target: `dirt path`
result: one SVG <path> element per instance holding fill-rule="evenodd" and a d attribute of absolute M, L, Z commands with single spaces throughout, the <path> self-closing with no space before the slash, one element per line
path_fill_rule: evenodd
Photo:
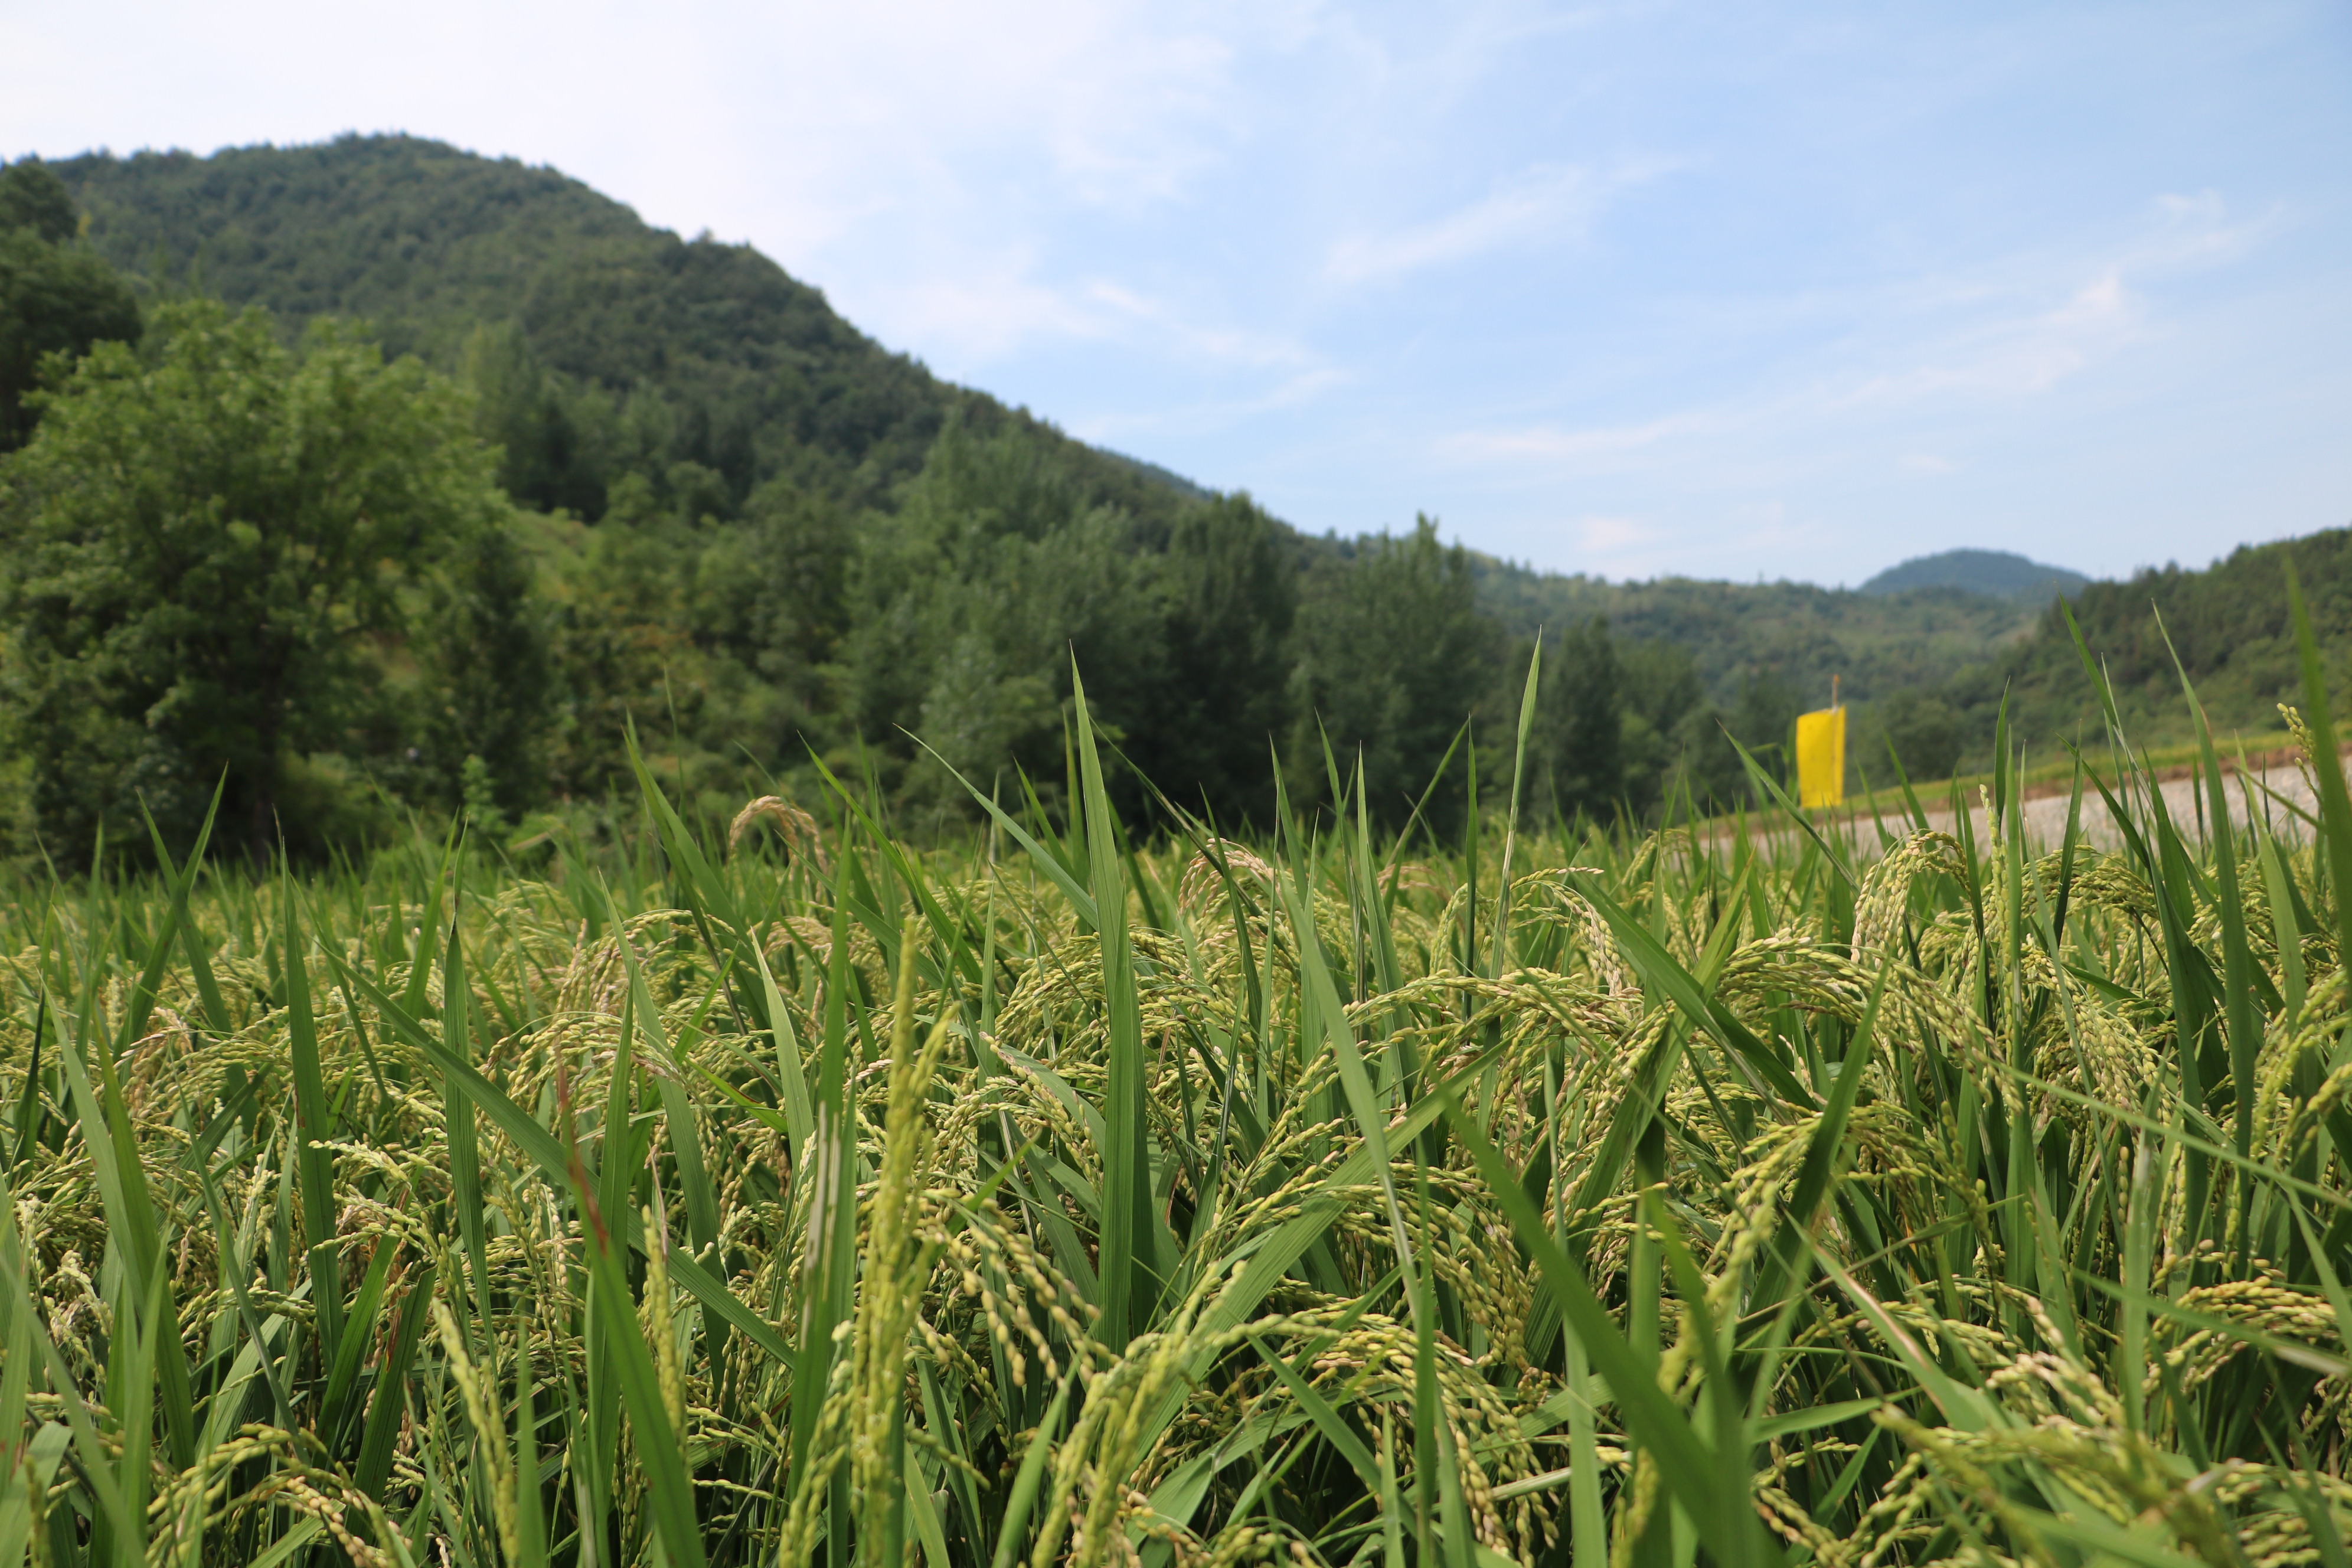
<path fill-rule="evenodd" d="M 2252 768 L 2242 778 L 2234 759 L 2224 759 L 2225 787 L 2231 821 L 2244 823 L 2251 795 L 2253 812 L 2284 841 L 2301 842 L 2309 837 L 2309 826 L 2296 810 L 2316 816 L 2319 809 L 2310 779 L 2292 752 L 2275 752 L 2252 759 Z M 2071 781 L 2031 787 L 2021 807 L 2030 849 L 2054 849 L 2063 840 L 2070 806 Z M 2165 805 L 2175 825 L 2194 843 L 2203 838 L 2203 795 L 2196 779 L 2185 769 L 2168 769 L 2160 781 Z M 2081 819 L 2083 839 L 2105 850 L 2121 848 L 2123 838 L 2104 799 L 2086 779 Z M 1871 812 L 1844 813 L 1853 829 L 1853 841 L 1864 858 L 1874 857 L 1879 836 Z M 1931 828 L 1953 832 L 1955 820 L 1947 795 L 1931 804 L 1923 792 L 1922 802 Z M 1979 798 L 1971 807 L 1971 824 L 1980 844 L 1990 838 L 1990 820 Z M 1759 837 L 1794 832 L 1783 814 L 1758 826 Z M 1889 831 L 1902 834 L 1906 816 L 1899 806 L 1878 813 Z"/>

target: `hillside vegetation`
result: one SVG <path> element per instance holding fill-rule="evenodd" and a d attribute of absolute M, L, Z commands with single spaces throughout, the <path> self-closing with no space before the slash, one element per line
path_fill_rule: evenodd
<path fill-rule="evenodd" d="M 1532 721 L 1529 789 L 1542 814 L 1655 822 L 1748 799 L 1735 734 L 1774 768 L 1793 715 L 1839 691 L 1854 707 L 1853 783 L 1887 780 L 1889 744 L 1923 778 L 1986 764 L 2002 696 L 2037 755 L 2084 731 L 2071 639 L 2033 598 L 1931 584 L 1888 592 L 1538 574 L 1445 546 L 1430 521 L 1354 537 L 1302 535 L 1250 501 L 1085 444 L 878 347 L 756 250 L 667 234 L 564 175 L 407 137 L 348 137 L 320 146 L 25 162 L 0 172 L 0 530 L 11 549 L 0 656 L 0 840 L 21 860 L 145 853 L 144 811 L 182 847 L 225 768 L 230 816 L 258 854 L 276 835 L 306 854 L 396 837 L 405 813 L 497 815 L 522 838 L 625 784 L 613 761 L 631 727 L 701 813 L 772 786 L 862 773 L 929 831 L 971 819 L 957 773 L 1060 809 L 1074 652 L 1121 757 L 1109 787 L 1138 820 L 1163 821 L 1171 800 L 1234 824 L 1272 821 L 1271 752 L 1301 809 L 1330 804 L 1334 760 L 1364 759 L 1370 811 L 1384 823 L 1458 821 L 1474 766 L 1494 776 L 1517 719 L 1513 678 L 1540 629 L 1559 679 Z M 299 413 L 321 357 L 468 416 L 387 426 L 436 432 L 413 456 L 471 476 L 462 530 L 424 517 L 318 616 L 286 587 L 356 478 L 391 457 L 353 402 L 322 426 Z M 2276 595 L 2275 559 L 2258 552 L 2214 577 L 2170 571 L 2149 582 L 2194 620 L 2181 652 L 2231 729 L 2272 729 L 2278 658 L 2228 635 L 2233 607 Z M 2095 647 L 2117 648 L 2125 704 L 2152 739 L 2179 739 L 2137 586 L 2085 590 Z M 205 455 L 233 447 L 218 389 L 234 384 L 250 416 L 321 442 L 303 467 L 230 474 Z M 2340 550 L 2313 542 L 2305 565 L 2324 630 L 2345 628 Z M 243 521 L 281 575 L 232 571 L 204 532 Z M 1917 572 L 1986 584 L 1986 563 L 1936 557 Z M 142 476 L 100 506 L 80 475 Z M 229 331 L 206 300 L 263 313 Z M 257 637 L 220 647 L 223 626 L 255 616 Z M 192 553 L 155 545 L 184 521 Z"/>
<path fill-rule="evenodd" d="M 1864 594 L 1891 595 L 1925 587 L 1959 588 L 1988 596 L 2021 600 L 2036 605 L 2045 604 L 2054 596 L 2078 594 L 2090 580 L 2078 572 L 2038 563 L 2014 552 L 1962 548 L 1910 559 L 1874 574 L 1859 587 Z"/>
<path fill-rule="evenodd" d="M 2352 529 L 2332 529 L 2291 541 L 2241 547 L 2206 569 L 2191 570 L 2174 564 L 2141 572 L 2124 581 L 2092 583 L 2072 602 L 2074 616 L 2113 684 L 2119 710 L 2139 735 L 2180 735 L 2179 668 L 2191 674 L 2218 727 L 2273 731 L 2278 728 L 2277 704 L 2297 701 L 2298 670 L 2290 626 L 2279 601 L 2279 586 L 2290 564 L 2301 581 L 2319 629 L 2331 687 L 2341 691 L 2352 679 Z M 2059 612 L 2053 606 L 2000 668 L 2016 688 L 2018 710 L 2032 726 L 2046 733 L 2096 735 L 2099 719 L 2080 678 L 2082 666 Z"/>
<path fill-rule="evenodd" d="M 951 412 L 990 426 L 1007 413 L 992 399 L 938 380 L 908 357 L 885 351 L 834 312 L 822 295 L 752 248 L 651 228 L 630 209 L 560 174 L 406 136 L 349 137 L 316 146 L 79 157 L 51 165 L 85 213 L 90 248 L 134 276 L 272 310 L 289 335 L 321 315 L 363 320 L 393 355 L 413 353 L 446 370 L 463 369 L 482 402 L 486 433 L 506 449 L 500 477 L 520 502 L 596 520 L 614 482 L 634 473 L 662 493 L 719 484 L 733 505 L 774 478 L 864 503 L 913 475 Z M 1087 481 L 1132 509 L 1148 506 L 1165 487 L 1136 466 L 1064 441 L 1027 419 L 1020 422 L 1087 470 Z"/>

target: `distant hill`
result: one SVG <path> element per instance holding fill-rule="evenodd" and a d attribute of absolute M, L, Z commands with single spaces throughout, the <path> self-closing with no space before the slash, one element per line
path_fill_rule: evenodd
<path fill-rule="evenodd" d="M 2083 574 L 2038 563 L 2014 552 L 1960 548 L 1907 560 L 1872 577 L 1857 590 L 1864 595 L 1886 595 L 1920 588 L 1956 588 L 2000 599 L 2033 601 L 2038 609 L 2057 595 L 2074 596 L 2091 580 Z"/>
<path fill-rule="evenodd" d="M 1826 588 L 1804 583 L 1748 584 L 1675 577 L 1618 584 L 1593 577 L 1538 573 L 1483 559 L 1477 563 L 1481 602 L 1521 637 L 1545 625 L 1556 630 L 1604 616 L 1617 638 L 1673 643 L 1690 650 L 1696 674 L 1712 700 L 1727 704 L 1757 679 L 1779 682 L 1804 700 L 1826 701 L 1833 677 L 1845 695 L 1863 702 L 1901 689 L 1940 685 L 1965 668 L 1990 663 L 2034 627 L 2040 605 L 1946 586 L 1916 587 L 1891 594 Z"/>
<path fill-rule="evenodd" d="M 2125 581 L 2091 583 L 2072 602 L 2074 619 L 2112 682 L 2122 716 L 2137 740 L 2146 743 L 2185 730 L 2188 721 L 2179 689 L 2185 669 L 2219 734 L 2276 731 L 2278 703 L 2303 705 L 2300 671 L 2290 626 L 2284 575 L 2290 562 L 2298 574 L 2331 682 L 2340 692 L 2352 675 L 2352 529 L 2331 529 L 2287 541 L 2241 547 L 2205 568 L 2147 568 Z M 2000 665 L 2000 682 L 1962 681 L 1988 734 L 2001 683 L 2012 690 L 2012 710 L 2024 725 L 2050 735 L 2097 735 L 2097 710 L 2065 620 L 2053 604 L 2042 611 L 2033 634 L 2007 651 Z"/>
<path fill-rule="evenodd" d="M 1213 493 L 1147 460 L 1094 447 L 878 344 L 833 310 L 824 295 L 749 247 L 678 237 L 562 174 L 406 136 L 352 137 L 312 146 L 76 157 L 52 165 L 86 216 L 88 243 L 154 296 L 194 290 L 271 309 L 290 334 L 319 315 L 363 318 L 393 353 L 413 352 L 473 385 L 509 490 L 540 512 L 671 521 L 659 561 L 673 572 L 666 644 L 758 672 L 713 677 L 711 708 L 700 727 L 715 756 L 760 712 L 775 734 L 885 732 L 928 711 L 922 689 L 879 719 L 861 709 L 850 632 L 878 611 L 848 602 L 846 561 L 872 561 L 943 430 L 1012 437 L 1031 455 L 973 479 L 1059 515 L 1115 519 L 1118 555 L 1156 559 Z M 1876 704 L 1929 704 L 1968 752 L 1987 746 L 2004 691 L 2017 731 L 2036 741 L 2084 733 L 2087 689 L 2054 598 L 2065 595 L 2141 739 L 2177 723 L 2178 682 L 2149 605 L 2154 600 L 2218 724 L 2261 728 L 2294 684 L 2280 588 L 2282 558 L 2295 558 L 2332 665 L 2352 651 L 2352 532 L 2241 551 L 2204 572 L 2169 568 L 2114 584 L 2006 552 L 1961 548 L 1902 563 L 1854 589 L 1671 578 L 1621 584 L 1468 556 L 1477 606 L 1519 640 L 1606 620 L 1635 675 L 1690 709 L 1692 733 L 1716 735 L 1715 709 L 1767 714 L 1825 700 L 1832 680 L 1859 707 L 1854 756 L 1878 756 Z M 1362 542 L 1302 536 L 1266 520 L 1303 584 L 1302 617 L 1332 595 Z M 816 595 L 787 615 L 760 599 L 743 626 L 805 626 L 788 659 L 769 646 L 782 632 L 716 628 L 712 584 L 749 595 Z M 808 535 L 825 569 L 790 557 L 753 572 L 723 554 L 734 536 L 697 531 L 714 518 L 756 540 Z M 649 653 L 646 679 L 564 700 L 667 713 L 668 670 Z M 1078 601 L 1124 581 L 1109 568 L 1020 583 Z M 553 576 L 577 572 L 599 531 L 554 522 Z M 904 650 L 877 631 L 863 658 L 881 669 Z M 1504 670 L 1494 710 L 1512 711 L 1515 673 Z"/>
<path fill-rule="evenodd" d="M 753 248 L 652 228 L 629 207 L 560 173 L 405 135 L 348 136 L 316 145 L 79 156 L 51 164 L 88 216 L 89 241 L 113 264 L 161 291 L 189 289 L 273 310 L 291 333 L 320 314 L 366 319 L 391 353 L 411 353 L 474 380 L 509 456 L 508 487 L 526 501 L 593 519 L 620 474 L 644 472 L 658 486 L 680 462 L 716 477 L 738 504 L 756 485 L 776 478 L 857 504 L 887 503 L 891 486 L 913 474 L 952 411 L 983 425 L 1008 418 L 1046 427 L 879 345 L 837 314 L 823 295 Z M 1066 441 L 1066 452 L 1102 498 L 1147 514 L 1197 497 L 1199 489 L 1150 466 Z"/>
<path fill-rule="evenodd" d="M 1210 492 L 1150 461 L 1085 446 L 879 345 L 834 311 L 824 296 L 751 247 L 680 236 L 646 225 L 631 208 L 555 170 L 477 155 L 429 139 L 355 135 L 316 145 L 76 157 L 52 164 L 88 216 L 89 241 L 109 259 L 159 291 L 191 288 L 275 310 L 291 333 L 319 314 L 365 318 L 392 353 L 414 352 L 475 382 L 492 436 L 508 448 L 507 487 L 527 503 L 595 520 L 624 475 L 640 475 L 684 510 L 713 492 L 739 506 L 755 487 L 779 479 L 856 507 L 888 505 L 951 415 L 982 425 L 1016 420 L 1061 447 L 1096 500 L 1124 506 L 1147 530 Z M 2039 607 L 1973 581 L 1887 596 L 1877 581 L 1864 594 L 1788 584 L 1756 585 L 1667 579 L 1640 585 L 1528 572 L 1482 557 L 1476 565 L 1482 605 L 1519 634 L 1607 616 L 1618 637 L 1685 646 L 1707 690 L 1728 701 L 1751 679 L 1768 675 L 1808 694 L 1839 675 L 1852 695 L 1942 681 L 2024 633 Z M 1933 561 L 2014 560 L 1963 551 Z"/>

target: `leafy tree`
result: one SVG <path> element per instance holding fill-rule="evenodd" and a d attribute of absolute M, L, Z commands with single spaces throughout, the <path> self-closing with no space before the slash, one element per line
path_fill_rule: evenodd
<path fill-rule="evenodd" d="M 1344 767 L 1360 756 L 1369 807 L 1386 823 L 1400 823 L 1429 784 L 1460 727 L 1496 683 L 1501 649 L 1499 628 L 1478 610 L 1467 551 L 1440 544 L 1434 521 L 1423 515 L 1407 536 L 1381 535 L 1358 542 L 1351 556 L 1328 557 L 1308 581 L 1298 617 L 1297 719 L 1291 756 L 1302 801 L 1323 796 L 1322 737 L 1327 735 Z M 1433 803 L 1442 820 L 1460 807 L 1460 795 L 1451 784 Z"/>
<path fill-rule="evenodd" d="M 224 772 L 230 822 L 258 856 L 276 837 L 282 787 L 303 755 L 362 750 L 381 700 L 382 653 L 409 630 L 427 574 L 508 525 L 510 509 L 491 480 L 494 454 L 472 435 L 464 395 L 410 359 L 386 364 L 377 348 L 333 324 L 314 327 L 299 353 L 281 345 L 265 315 L 193 301 L 160 309 L 149 353 L 103 343 L 55 392 L 39 395 L 44 417 L 33 441 L 0 466 L 0 612 L 12 634 L 6 678 L 18 742 L 30 752 L 34 817 L 52 849 L 71 854 L 105 821 L 119 834 L 134 826 L 142 798 L 172 834 L 184 837 Z"/>
<path fill-rule="evenodd" d="M 553 662 L 558 672 L 555 732 L 549 752 L 550 781 L 560 795 L 575 797 L 600 795 L 625 780 L 624 737 L 634 721 L 651 745 L 670 735 L 680 750 L 708 753 L 727 717 L 708 652 L 696 634 L 704 629 L 694 593 L 696 574 L 709 542 L 700 531 L 680 521 L 642 474 L 629 472 L 614 486 L 605 517 L 594 527 L 553 525 L 563 545 L 546 578 Z M 710 759 L 698 755 L 698 770 Z"/>
<path fill-rule="evenodd" d="M 905 738 L 917 735 L 949 765 L 979 784 L 1013 764 L 1046 783 L 1061 775 L 1062 718 L 1073 658 L 1087 675 L 1090 703 L 1114 738 L 1155 721 L 1165 670 L 1162 615 L 1153 595 L 1154 560 L 1137 549 L 1131 515 L 1102 501 L 1055 447 L 1010 422 L 990 430 L 951 420 L 894 517 L 872 518 L 852 573 L 853 620 L 843 659 L 856 730 L 901 766 L 915 802 L 960 813 L 970 807 L 961 789 Z"/>
<path fill-rule="evenodd" d="M 1542 684 L 1544 731 L 1542 767 L 1555 809 L 1565 816 L 1605 819 L 1624 801 L 1625 763 L 1622 677 L 1605 618 L 1596 617 L 1583 625 L 1564 631 Z"/>
<path fill-rule="evenodd" d="M 542 368 L 518 321 L 477 325 L 465 342 L 460 374 L 476 395 L 477 430 L 501 449 L 498 479 L 513 498 L 545 510 L 565 510 L 581 518 L 597 518 L 604 510 L 606 485 L 591 442 L 583 437 L 559 387 Z"/>
<path fill-rule="evenodd" d="M 1715 735 L 1712 710 L 1706 704 L 1692 651 L 1679 644 L 1643 638 L 1617 644 L 1622 710 L 1624 794 L 1629 808 L 1644 819 L 1679 795 L 1686 778 L 1689 762 Z"/>
<path fill-rule="evenodd" d="M 394 753 L 425 774 L 408 796 L 465 805 L 476 819 L 519 816 L 541 802 L 547 782 L 542 743 L 554 680 L 544 613 L 530 563 L 509 527 L 472 528 L 450 542 L 443 561 L 423 584 L 422 635 L 415 638 L 417 715 L 411 728 L 417 743 Z"/>
<path fill-rule="evenodd" d="M 80 223 L 69 194 L 53 171 L 37 158 L 27 158 L 0 169 L 0 231 L 27 231 L 43 243 L 60 246 L 76 237 Z"/>
<path fill-rule="evenodd" d="M 1905 689 L 1890 695 L 1877 705 L 1876 718 L 1901 763 L 1905 775 L 1915 782 L 1945 779 L 1954 773 L 1963 748 L 1958 718 L 1948 703 L 1934 694 Z M 1858 759 L 1867 764 L 1873 759 Z"/>
<path fill-rule="evenodd" d="M 74 242 L 79 219 L 64 185 L 48 167 L 30 158 L 0 169 L 0 453 L 20 447 L 30 434 L 35 416 L 25 398 L 37 387 L 45 360 L 55 353 L 78 358 L 99 341 L 135 342 L 141 331 L 137 303 L 127 285 L 93 252 Z"/>
<path fill-rule="evenodd" d="M 1127 750 L 1156 784 L 1189 810 L 1207 805 L 1222 822 L 1271 823 L 1273 803 L 1272 750 L 1289 725 L 1290 637 L 1298 602 L 1297 552 L 1285 529 L 1243 494 L 1202 504 L 1175 521 L 1159 569 L 1166 658 L 1163 689 L 1150 704 L 1150 717 L 1131 730 Z"/>
<path fill-rule="evenodd" d="M 1721 716 L 1713 742 L 1702 754 L 1697 772 L 1704 785 L 1700 797 L 1724 805 L 1750 797 L 1751 788 L 1745 767 L 1730 740 L 1736 738 L 1767 772 L 1784 776 L 1793 765 L 1790 749 L 1792 728 L 1802 705 L 1793 688 L 1774 670 L 1757 670 L 1749 672 L 1730 711 Z"/>
<path fill-rule="evenodd" d="M 845 627 L 847 580 L 857 541 L 853 519 L 839 502 L 782 479 L 758 487 L 744 502 L 740 521 L 715 532 L 697 566 L 697 592 L 701 617 L 720 646 L 772 686 L 804 728 L 828 709 L 833 698 L 829 671 Z"/>

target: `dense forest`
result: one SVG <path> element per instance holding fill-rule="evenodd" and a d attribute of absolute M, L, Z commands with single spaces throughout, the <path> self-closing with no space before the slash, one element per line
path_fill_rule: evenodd
<path fill-rule="evenodd" d="M 1087 445 L 879 347 L 757 250 L 650 229 L 628 209 L 558 174 L 396 135 L 291 148 L 18 162 L 0 175 L 0 837 L 9 856 L 83 862 L 105 841 L 143 853 L 142 809 L 184 842 L 220 786 L 234 833 L 320 853 L 457 810 L 530 842 L 551 814 L 591 812 L 622 783 L 626 730 L 686 795 L 714 813 L 829 767 L 921 832 L 972 818 L 971 787 L 1057 809 L 1075 669 L 1118 753 L 1121 804 L 1145 820 L 1160 795 L 1234 823 L 1331 798 L 1338 772 L 1362 767 L 1373 810 L 1448 822 L 1506 766 L 1520 679 L 1539 633 L 1549 669 L 1528 780 L 1539 809 L 1570 819 L 1713 808 L 1746 793 L 1731 732 L 1767 753 L 1839 676 L 1858 713 L 1861 770 L 1895 748 L 1912 773 L 1939 776 L 1983 751 L 2003 690 L 2046 736 L 2077 723 L 2072 640 L 2038 599 L 1928 584 L 1875 591 L 1544 575 L 1448 545 L 1426 517 L 1351 538 L 1302 535 L 1253 502 Z M 2261 728 L 2288 674 L 2278 643 L 2235 631 L 2279 621 L 2275 549 L 2081 591 L 2080 615 L 2125 689 L 2155 696 L 2168 679 L 2150 597 L 2223 722 Z M 2294 546 L 2325 626 L 2352 626 L 2343 534 Z"/>

